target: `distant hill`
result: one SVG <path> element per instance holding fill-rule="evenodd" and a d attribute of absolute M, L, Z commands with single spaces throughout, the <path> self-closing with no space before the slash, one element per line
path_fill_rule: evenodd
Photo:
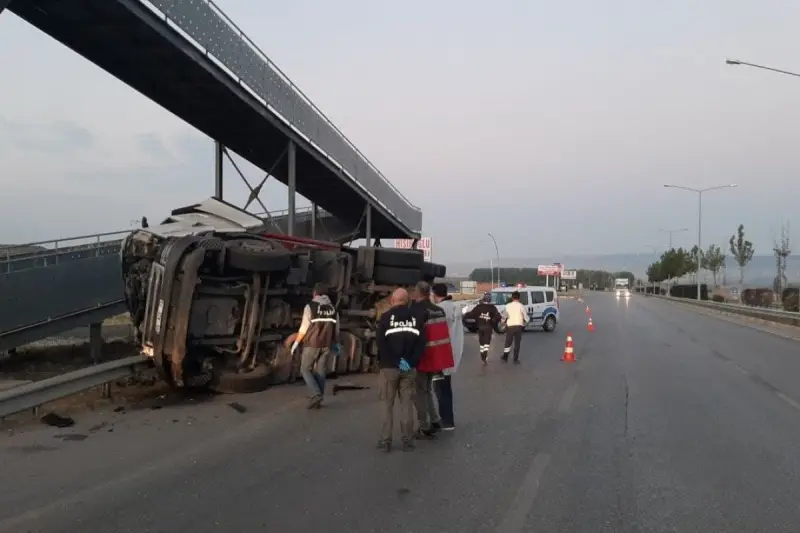
<path fill-rule="evenodd" d="M 625 270 L 633 272 L 637 277 L 644 278 L 647 267 L 657 259 L 653 254 L 637 254 L 579 255 L 563 256 L 558 259 L 568 269 L 589 269 L 604 270 L 612 272 Z M 771 286 L 776 273 L 775 260 L 772 255 L 755 256 L 745 269 L 745 283 L 749 285 Z M 474 268 L 489 268 L 488 261 L 467 263 L 463 262 L 446 264 L 448 278 L 468 277 Z M 554 258 L 501 258 L 501 267 L 528 267 L 535 268 L 538 264 L 550 264 Z M 786 274 L 791 283 L 800 283 L 800 255 L 793 255 L 788 258 Z M 731 257 L 727 257 L 725 280 L 728 284 L 739 283 L 739 268 Z M 722 283 L 722 273 L 720 273 L 718 282 Z M 712 279 L 709 272 L 707 279 Z"/>

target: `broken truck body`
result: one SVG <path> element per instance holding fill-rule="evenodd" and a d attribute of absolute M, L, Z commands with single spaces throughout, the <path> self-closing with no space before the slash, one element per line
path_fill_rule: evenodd
<path fill-rule="evenodd" d="M 421 251 L 364 246 L 355 248 L 328 242 L 266 233 L 264 221 L 234 206 L 213 198 L 175 211 L 162 224 L 134 231 L 123 243 L 121 256 L 126 300 L 143 353 L 152 359 L 160 377 L 176 388 L 206 387 L 222 392 L 244 392 L 262 390 L 270 385 L 293 381 L 299 377 L 299 355 L 292 357 L 283 342 L 298 329 L 304 306 L 308 303 L 314 284 L 320 282 L 330 287 L 330 296 L 339 313 L 342 336 L 342 354 L 331 361 L 330 373 L 370 372 L 376 369 L 375 325 L 381 310 L 387 308 L 387 297 L 394 288 L 445 276 L 445 266 L 425 262 Z"/>

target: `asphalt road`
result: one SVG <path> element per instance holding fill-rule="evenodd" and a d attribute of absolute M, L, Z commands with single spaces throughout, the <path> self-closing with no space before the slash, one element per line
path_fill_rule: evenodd
<path fill-rule="evenodd" d="M 500 365 L 497 342 L 488 368 L 480 366 L 475 339 L 471 335 L 455 382 L 457 430 L 408 452 L 378 453 L 374 448 L 379 424 L 377 390 L 344 392 L 332 398 L 324 411 L 307 412 L 302 387 L 284 387 L 256 395 L 213 399 L 123 413 L 88 413 L 70 430 L 42 428 L 1 439 L 0 532 L 279 532 L 614 532 L 778 533 L 800 530 L 800 360 L 797 342 L 697 313 L 678 304 L 635 296 L 627 303 L 601 293 L 587 297 L 597 331 L 587 333 L 583 304 L 564 301 L 562 321 L 555 333 L 525 334 L 522 366 Z M 572 330 L 578 363 L 560 362 L 567 330 Z M 248 410 L 242 414 L 227 404 L 236 400 Z"/>

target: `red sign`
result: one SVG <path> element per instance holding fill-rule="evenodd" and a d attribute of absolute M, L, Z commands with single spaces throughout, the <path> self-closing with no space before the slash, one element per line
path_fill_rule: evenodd
<path fill-rule="evenodd" d="M 554 276 L 560 274 L 561 270 L 561 265 L 539 265 L 537 271 L 538 275 L 543 276 Z"/>

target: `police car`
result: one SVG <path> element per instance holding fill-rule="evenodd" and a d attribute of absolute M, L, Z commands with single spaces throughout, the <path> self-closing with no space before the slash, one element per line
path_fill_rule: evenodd
<path fill-rule="evenodd" d="M 534 329 L 541 328 L 546 332 L 554 331 L 560 318 L 558 295 L 554 287 L 530 286 L 521 284 L 516 286 L 495 288 L 491 292 L 491 303 L 495 304 L 501 314 L 506 319 L 505 308 L 506 304 L 510 302 L 512 293 L 516 291 L 520 292 L 520 303 L 525 307 L 530 320 L 525 329 L 527 331 Z M 464 327 L 471 332 L 478 331 L 474 321 L 464 318 Z M 474 308 L 478 303 L 465 306 L 462 311 L 464 315 Z M 500 324 L 496 329 L 498 333 L 504 333 L 506 329 L 505 324 Z"/>

